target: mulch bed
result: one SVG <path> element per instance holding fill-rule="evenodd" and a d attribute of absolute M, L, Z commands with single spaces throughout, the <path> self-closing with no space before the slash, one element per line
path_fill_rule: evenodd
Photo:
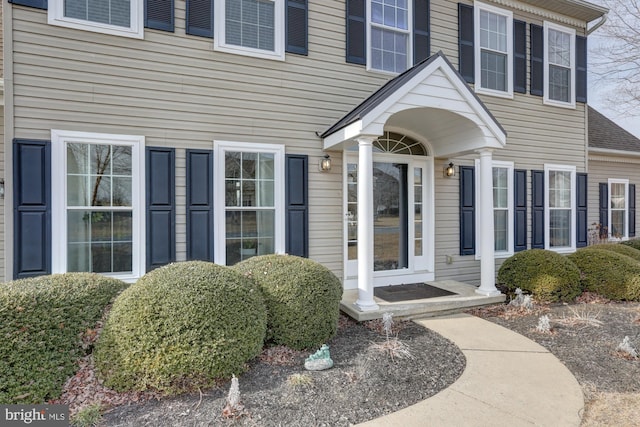
<path fill-rule="evenodd" d="M 437 334 L 411 322 L 396 322 L 389 342 L 380 321 L 357 323 L 342 316 L 337 336 L 329 342 L 334 367 L 326 371 L 314 372 L 306 371 L 302 365 L 309 352 L 298 352 L 282 347 L 273 347 L 264 351 L 259 358 L 251 363 L 248 371 L 239 377 L 240 399 L 244 409 L 223 414 L 230 382 L 224 382 L 220 387 L 172 398 L 164 398 L 151 394 L 122 395 L 105 389 L 97 383 L 89 365 L 80 375 L 91 380 L 93 385 L 83 384 L 83 380 L 70 380 L 62 402 L 73 400 L 79 409 L 78 399 L 83 400 L 82 405 L 91 403 L 90 395 L 97 391 L 106 410 L 100 425 L 111 426 L 210 426 L 214 425 L 251 426 L 344 426 L 369 420 L 401 409 L 431 396 L 455 382 L 462 373 L 466 362 L 460 350 L 449 341 Z M 392 356 L 387 348 L 395 337 L 405 346 Z"/>

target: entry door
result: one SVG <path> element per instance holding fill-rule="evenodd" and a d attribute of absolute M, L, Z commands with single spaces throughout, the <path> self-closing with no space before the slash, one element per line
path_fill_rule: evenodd
<path fill-rule="evenodd" d="M 374 259 L 374 272 L 377 277 L 401 275 L 428 268 L 425 251 L 426 229 L 425 213 L 426 188 L 425 184 L 427 169 L 426 160 L 417 161 L 408 156 L 374 156 L 373 173 Z M 349 157 L 347 163 L 346 196 L 346 220 L 347 224 L 346 241 L 346 277 L 357 277 L 357 258 L 358 244 L 357 227 L 358 221 L 357 198 L 357 158 Z"/>

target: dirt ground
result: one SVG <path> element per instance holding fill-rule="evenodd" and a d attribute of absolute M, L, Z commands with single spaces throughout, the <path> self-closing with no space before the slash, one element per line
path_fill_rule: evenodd
<path fill-rule="evenodd" d="M 103 396 L 102 405 L 116 404 L 105 411 L 100 425 L 107 426 L 330 426 L 345 426 L 369 420 L 401 409 L 433 395 L 452 384 L 463 372 L 466 361 L 460 350 L 448 340 L 411 322 L 398 322 L 388 342 L 380 321 L 357 323 L 342 316 L 338 335 L 328 343 L 335 366 L 330 370 L 316 372 L 306 371 L 302 365 L 309 352 L 297 352 L 281 347 L 272 348 L 264 352 L 258 361 L 252 362 L 248 371 L 239 377 L 239 387 L 242 409 L 224 411 L 230 383 L 225 381 L 220 387 L 174 398 L 150 399 L 146 396 L 134 395 L 137 402 L 104 392 L 84 393 Z M 87 386 L 79 383 L 76 388 L 78 393 L 66 393 L 65 398 L 74 400 Z M 388 350 L 396 337 L 403 346 L 395 348 L 394 355 Z M 84 405 L 90 403 L 91 397 L 86 395 Z"/>

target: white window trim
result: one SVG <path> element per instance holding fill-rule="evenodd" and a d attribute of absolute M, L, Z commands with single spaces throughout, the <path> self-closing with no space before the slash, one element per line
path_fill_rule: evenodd
<path fill-rule="evenodd" d="M 225 11 L 226 7 L 226 0 L 215 0 L 214 5 L 214 50 L 229 53 L 255 57 L 266 59 L 285 61 L 285 13 L 284 0 L 271 0 L 274 4 L 274 26 L 275 30 L 274 51 L 244 47 L 226 43 L 226 15 Z"/>
<path fill-rule="evenodd" d="M 225 155 L 226 151 L 254 153 L 274 153 L 274 197 L 275 219 L 274 252 L 282 255 L 286 252 L 285 243 L 285 150 L 284 145 L 275 144 L 253 143 L 222 141 L 214 141 L 214 229 L 215 236 L 214 243 L 214 262 L 221 265 L 226 265 L 226 232 L 225 215 L 226 211 L 225 186 Z"/>
<path fill-rule="evenodd" d="M 408 35 L 407 69 L 411 68 L 414 62 L 413 57 L 413 23 L 414 19 L 413 2 L 409 0 L 407 4 L 408 16 L 408 27 L 406 31 L 398 28 L 372 23 L 371 18 L 371 0 L 366 0 L 366 48 L 367 52 L 366 57 L 366 70 L 372 72 L 395 76 L 400 73 L 374 68 L 372 67 L 371 62 L 372 54 L 371 31 L 372 26 L 374 26 L 385 29 L 389 29 L 393 31 L 405 33 Z"/>
<path fill-rule="evenodd" d="M 543 77 L 544 75 L 543 103 L 546 104 L 565 108 L 576 109 L 576 49 L 575 44 L 576 34 L 576 30 L 571 28 L 559 25 L 551 22 L 545 21 L 543 25 L 544 27 L 544 49 L 543 58 L 544 64 Z M 570 102 L 565 102 L 549 99 L 549 62 L 548 58 L 549 52 L 549 35 L 548 37 L 549 28 L 561 32 L 570 34 L 570 65 L 571 69 L 570 73 L 571 83 L 569 88 L 570 92 Z"/>
<path fill-rule="evenodd" d="M 514 254 L 514 234 L 515 230 L 514 225 L 514 162 L 492 160 L 492 168 L 504 168 L 508 170 L 507 175 L 507 187 L 508 198 L 507 202 L 508 210 L 507 251 L 494 251 L 495 258 L 508 258 Z M 475 166 L 474 171 L 476 186 L 475 185 L 476 203 L 475 213 L 476 229 L 475 233 L 476 237 L 476 248 L 480 248 L 480 213 L 481 209 L 480 206 L 482 199 L 478 197 L 479 193 L 478 183 L 480 182 L 480 160 L 475 158 Z M 476 249 L 475 260 L 481 260 L 481 254 Z"/>
<path fill-rule="evenodd" d="M 608 198 L 607 202 L 608 220 L 607 228 L 610 241 L 624 241 L 629 239 L 628 233 L 629 233 L 629 179 L 617 179 L 609 178 L 608 181 Z M 611 227 L 612 217 L 611 198 L 612 194 L 611 187 L 612 184 L 625 184 L 624 196 L 625 194 L 625 214 L 624 235 L 621 237 L 616 237 L 611 234 L 612 226 Z"/>
<path fill-rule="evenodd" d="M 500 97 L 513 99 L 514 96 L 513 89 L 513 12 L 484 3 L 476 1 L 474 4 L 474 53 L 475 87 L 475 92 L 478 93 Z M 480 35 L 480 15 L 481 9 L 499 15 L 505 16 L 507 19 L 507 61 L 507 91 L 502 91 L 481 87 L 481 56 Z"/>
<path fill-rule="evenodd" d="M 145 166 L 144 152 L 145 142 L 145 136 L 95 133 L 58 130 L 51 130 L 52 158 L 51 184 L 52 188 L 52 224 L 57 225 L 52 228 L 52 273 L 65 273 L 67 268 L 67 196 L 66 173 L 67 167 L 66 144 L 71 143 L 128 145 L 132 147 L 132 261 L 132 274 L 104 274 L 129 282 L 134 281 L 145 273 L 145 227 L 144 200 L 145 190 L 144 186 Z"/>
<path fill-rule="evenodd" d="M 545 249 L 551 250 L 560 253 L 570 253 L 575 252 L 576 248 L 576 167 L 567 165 L 544 164 L 544 217 Z M 571 245 L 568 247 L 550 247 L 550 218 L 549 195 L 549 171 L 571 172 L 571 214 L 570 237 Z"/>
<path fill-rule="evenodd" d="M 127 28 L 119 26 L 66 17 L 64 15 L 64 0 L 50 0 L 48 6 L 48 24 L 70 28 L 113 35 L 140 39 L 144 38 L 144 26 L 143 22 L 144 12 L 144 0 L 131 0 L 130 15 L 130 20 L 131 26 Z"/>

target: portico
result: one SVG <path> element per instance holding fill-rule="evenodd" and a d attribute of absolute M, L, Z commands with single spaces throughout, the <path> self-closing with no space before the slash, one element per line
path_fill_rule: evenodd
<path fill-rule="evenodd" d="M 351 218 L 347 227 L 355 224 L 356 236 L 345 238 L 345 287 L 356 282 L 358 295 L 355 306 L 361 312 L 378 310 L 373 291 L 376 285 L 438 280 L 434 262 L 435 246 L 434 238 L 435 174 L 434 159 L 471 154 L 479 160 L 478 190 L 479 208 L 478 220 L 481 273 L 480 287 L 474 292 L 487 296 L 500 295 L 495 286 L 492 165 L 493 153 L 506 145 L 506 132 L 467 85 L 442 53 L 438 53 L 388 82 L 323 134 L 324 149 L 329 150 L 342 149 L 345 153 L 345 165 L 358 179 L 345 180 L 345 191 L 348 195 L 344 215 Z M 381 267 L 374 260 L 374 237 L 374 218 L 382 209 L 398 219 L 389 228 L 399 235 L 397 244 L 400 255 L 389 266 Z M 374 187 L 381 176 L 393 182 L 392 190 L 400 194 L 391 201 L 374 206 L 374 194 L 382 189 Z M 380 139 L 394 143 L 381 144 Z M 357 192 L 350 192 L 351 187 L 357 187 Z M 411 149 L 417 145 L 422 146 L 419 150 Z M 358 249 L 351 252 L 349 245 Z M 406 224 L 416 224 L 411 229 Z"/>

